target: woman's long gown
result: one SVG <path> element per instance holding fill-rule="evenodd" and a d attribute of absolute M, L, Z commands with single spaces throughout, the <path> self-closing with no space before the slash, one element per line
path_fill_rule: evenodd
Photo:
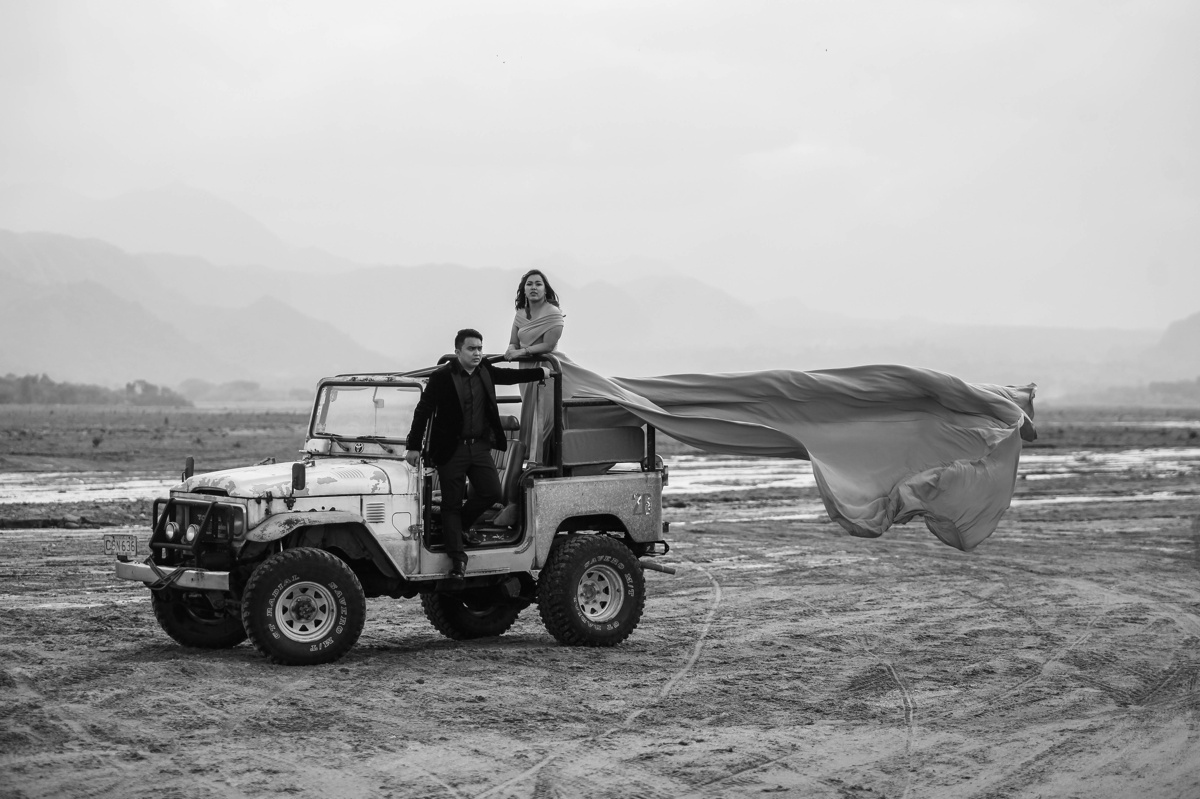
<path fill-rule="evenodd" d="M 546 444 L 550 436 L 553 416 L 552 393 L 548 384 L 544 386 L 538 383 L 519 384 L 522 403 L 519 440 L 525 445 L 528 459 L 545 463 Z M 525 348 L 541 342 L 546 333 L 565 324 L 565 315 L 556 308 L 535 319 L 527 319 L 523 310 L 517 310 L 514 321 L 519 346 Z M 565 360 L 561 356 L 554 361 Z"/>

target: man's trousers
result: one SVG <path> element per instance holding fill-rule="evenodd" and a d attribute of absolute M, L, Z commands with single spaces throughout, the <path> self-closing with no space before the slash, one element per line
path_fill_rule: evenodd
<path fill-rule="evenodd" d="M 463 540 L 463 531 L 471 526 L 483 512 L 501 500 L 502 491 L 497 470 L 491 456 L 491 446 L 487 440 L 477 439 L 470 443 L 460 442 L 453 456 L 437 469 L 442 493 L 441 512 L 443 539 L 447 555 L 457 564 L 467 563 Z M 472 488 L 472 497 L 463 504 L 468 479 Z"/>

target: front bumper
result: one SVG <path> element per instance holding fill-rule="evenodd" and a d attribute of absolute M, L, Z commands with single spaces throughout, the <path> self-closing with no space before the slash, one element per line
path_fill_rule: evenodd
<path fill-rule="evenodd" d="M 121 579 L 144 582 L 149 586 L 160 582 L 163 576 L 170 576 L 172 587 L 188 589 L 226 591 L 230 591 L 230 573 L 226 571 L 213 571 L 160 566 L 156 572 L 152 567 L 144 563 L 125 562 L 117 561 L 116 566 L 116 576 Z M 176 571 L 183 572 L 177 576 L 173 576 Z"/>

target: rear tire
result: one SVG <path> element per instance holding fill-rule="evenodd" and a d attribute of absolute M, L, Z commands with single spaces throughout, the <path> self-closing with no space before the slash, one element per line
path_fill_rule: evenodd
<path fill-rule="evenodd" d="M 425 614 L 434 627 L 445 636 L 454 640 L 464 640 L 501 635 L 511 627 L 519 615 L 521 607 L 513 604 L 511 600 L 498 596 L 496 591 L 474 593 L 468 592 L 452 594 L 442 593 L 422 594 L 421 601 Z"/>
<path fill-rule="evenodd" d="M 628 547 L 606 535 L 567 535 L 554 547 L 538 581 L 538 600 L 540 613 L 547 630 L 562 644 L 574 646 L 613 646 L 626 639 L 639 623 L 645 604 L 645 583 L 641 565 Z"/>
<path fill-rule="evenodd" d="M 242 603 L 242 621 L 252 642 L 259 651 L 275 662 L 285 665 L 311 665 L 336 661 L 355 644 L 364 626 L 366 611 L 364 592 L 357 578 L 347 564 L 329 552 L 312 548 L 296 548 L 272 555 L 255 569 L 246 585 Z"/>
<path fill-rule="evenodd" d="M 164 631 L 177 642 L 185 646 L 209 649 L 232 648 L 246 639 L 247 634 L 241 619 L 214 608 L 204 595 L 194 592 L 187 593 L 173 590 L 151 591 L 152 606 L 156 619 Z"/>

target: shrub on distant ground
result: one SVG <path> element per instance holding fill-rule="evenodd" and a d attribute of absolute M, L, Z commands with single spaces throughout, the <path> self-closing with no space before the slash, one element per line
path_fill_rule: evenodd
<path fill-rule="evenodd" d="M 113 390 L 101 386 L 53 381 L 45 375 L 28 375 L 19 377 L 11 374 L 0 377 L 0 404 L 63 405 L 121 405 L 190 407 L 193 403 L 171 390 L 140 380 L 127 384 L 123 390 Z"/>
<path fill-rule="evenodd" d="M 256 381 L 239 380 L 216 384 L 197 378 L 191 378 L 179 384 L 178 390 L 181 395 L 195 402 L 215 403 L 262 402 L 285 400 L 306 400 L 311 398 L 312 390 L 308 388 L 291 388 L 276 386 L 263 386 Z"/>
<path fill-rule="evenodd" d="M 168 388 L 155 385 L 143 380 L 139 380 L 126 384 L 125 391 L 125 399 L 129 404 L 143 406 L 167 406 L 176 407 L 193 405 L 190 401 Z"/>

